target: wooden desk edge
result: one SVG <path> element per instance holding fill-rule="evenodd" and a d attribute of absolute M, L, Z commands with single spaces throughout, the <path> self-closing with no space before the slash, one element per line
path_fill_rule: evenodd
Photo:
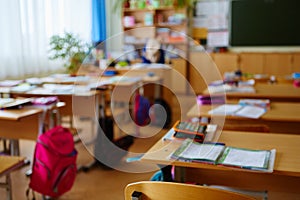
<path fill-rule="evenodd" d="M 0 163 L 2 167 L 8 164 L 6 163 L 9 162 L 10 162 L 8 166 L 5 168 L 1 169 L 0 173 L 0 177 L 1 176 L 5 175 L 24 165 L 24 163 L 25 157 L 13 156 L 0 156 Z"/>

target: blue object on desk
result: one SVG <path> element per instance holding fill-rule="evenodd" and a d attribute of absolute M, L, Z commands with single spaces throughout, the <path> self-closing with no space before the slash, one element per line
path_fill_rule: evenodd
<path fill-rule="evenodd" d="M 300 72 L 296 72 L 292 74 L 293 79 L 300 79 Z"/>
<path fill-rule="evenodd" d="M 155 75 L 155 73 L 153 72 L 149 72 L 146 74 L 150 77 L 154 77 Z"/>
<path fill-rule="evenodd" d="M 103 75 L 106 76 L 113 76 L 117 74 L 117 72 L 113 70 L 106 70 L 108 71 L 104 71 Z"/>

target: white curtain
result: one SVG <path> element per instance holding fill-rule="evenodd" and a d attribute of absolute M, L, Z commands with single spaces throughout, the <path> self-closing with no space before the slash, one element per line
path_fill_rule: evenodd
<path fill-rule="evenodd" d="M 107 42 L 108 48 L 112 51 L 122 51 L 123 49 L 123 31 L 121 19 L 122 19 L 121 8 L 118 11 L 114 10 L 113 9 L 113 8 L 116 3 L 116 1 L 121 1 L 119 0 L 107 0 L 105 1 L 106 5 L 106 17 L 107 23 L 106 21 L 107 35 Z"/>
<path fill-rule="evenodd" d="M 63 61 L 50 61 L 48 58 L 49 44 L 49 40 L 52 35 L 58 34 L 62 34 L 66 31 L 71 32 L 77 35 L 86 42 L 91 42 L 91 0 L 0 0 L 0 79 L 15 78 L 29 76 L 36 76 L 56 71 L 63 68 Z"/>

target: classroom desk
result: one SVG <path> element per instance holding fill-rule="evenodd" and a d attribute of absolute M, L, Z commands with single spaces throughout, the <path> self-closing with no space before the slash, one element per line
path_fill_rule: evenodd
<path fill-rule="evenodd" d="M 42 118 L 41 120 L 40 114 L 42 114 L 43 110 L 38 108 L 29 108 L 23 107 L 25 108 L 18 109 L 0 110 L 0 137 L 10 139 L 23 139 L 36 140 L 37 136 L 37 134 L 41 131 L 40 129 L 39 131 Z"/>
<path fill-rule="evenodd" d="M 60 110 L 61 115 L 67 115 L 72 116 L 74 111 L 73 112 L 73 107 L 77 108 L 76 107 L 78 104 L 73 105 L 73 102 L 79 102 L 83 101 L 87 99 L 92 99 L 96 102 L 98 102 L 98 98 L 99 92 L 97 91 L 88 91 L 75 93 L 67 92 L 61 92 L 57 93 L 41 88 L 36 88 L 27 92 L 10 92 L 11 97 L 15 98 L 18 97 L 38 97 L 53 96 L 57 96 L 59 100 L 60 101 L 64 102 L 66 105 L 62 108 Z"/>
<path fill-rule="evenodd" d="M 274 84 L 260 83 L 256 83 L 254 86 L 256 92 L 255 93 L 251 93 L 245 92 L 244 93 L 238 92 L 226 92 L 226 98 L 229 99 L 253 98 L 270 99 L 272 103 L 273 102 L 300 102 L 300 88 L 295 88 L 292 84 L 282 83 Z M 205 94 L 209 94 L 208 90 L 207 89 L 202 93 Z"/>
<path fill-rule="evenodd" d="M 269 199 L 300 199 L 300 192 L 299 188 L 300 182 L 300 135 L 284 134 L 245 132 L 223 131 L 220 135 L 218 142 L 222 142 L 229 146 L 254 149 L 276 149 L 276 155 L 273 173 L 256 172 L 254 171 L 215 165 L 178 161 L 169 159 L 169 155 L 180 145 L 180 142 L 174 142 L 159 140 L 155 145 L 151 147 L 145 155 L 141 158 L 141 162 L 150 164 L 169 165 L 175 166 L 176 170 L 176 180 L 182 182 L 195 182 L 200 184 L 217 185 L 221 185 L 246 189 L 263 191 L 268 190 Z"/>
<path fill-rule="evenodd" d="M 12 140 L 11 142 L 12 146 L 11 147 L 11 155 L 19 155 L 18 140 L 21 139 L 36 140 L 38 135 L 38 134 L 42 132 L 42 127 L 43 121 L 42 117 L 43 109 L 35 108 L 29 108 L 23 107 L 25 108 L 18 109 L 0 110 L 0 137 L 3 138 Z"/>
<path fill-rule="evenodd" d="M 243 117 L 227 115 L 225 118 L 225 124 L 264 124 L 270 127 L 270 132 L 283 133 L 291 133 L 300 134 L 300 103 L 290 103 L 272 102 L 271 105 L 271 109 L 267 111 L 264 115 L 257 119 L 252 119 Z M 224 118 L 224 115 L 215 115 L 217 114 L 212 115 L 207 112 L 220 105 L 200 105 L 196 104 L 188 111 L 187 116 L 190 117 L 204 117 L 213 118 L 213 120 L 219 121 L 218 119 Z"/>
<path fill-rule="evenodd" d="M 65 106 L 59 109 L 60 116 L 69 116 L 69 125 L 71 129 L 76 130 L 76 127 L 74 127 L 74 117 L 89 117 L 91 120 L 92 133 L 94 133 L 98 118 L 99 114 L 99 101 L 100 91 L 83 91 L 67 92 L 60 92 L 58 93 L 52 92 L 43 88 L 36 88 L 27 92 L 18 92 L 10 93 L 11 97 L 38 97 L 53 96 L 57 96 L 59 100 L 65 103 Z"/>

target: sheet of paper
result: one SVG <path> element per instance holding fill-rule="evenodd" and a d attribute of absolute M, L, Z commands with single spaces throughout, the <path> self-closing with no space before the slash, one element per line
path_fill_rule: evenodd
<path fill-rule="evenodd" d="M 5 105 L 14 101 L 14 99 L 12 98 L 0 98 L 0 107 L 4 106 Z"/>
<path fill-rule="evenodd" d="M 191 142 L 185 150 L 179 154 L 179 157 L 190 159 L 200 159 L 207 160 L 216 161 L 217 159 L 224 149 L 224 146 L 222 145 L 203 144 L 201 144 L 193 143 Z"/>
<path fill-rule="evenodd" d="M 245 117 L 250 118 L 258 119 L 260 117 L 266 112 L 265 108 L 263 108 L 255 106 L 243 106 L 243 108 L 237 111 L 235 114 L 237 116 Z"/>
<path fill-rule="evenodd" d="M 236 112 L 242 108 L 242 106 L 237 104 L 223 104 L 225 105 L 218 106 L 218 107 L 213 109 L 208 112 L 210 114 L 229 115 L 232 115 L 236 113 Z"/>
<path fill-rule="evenodd" d="M 227 147 L 224 154 L 226 155 L 225 159 L 221 162 L 222 164 L 229 165 L 240 166 L 245 167 L 249 167 L 264 168 L 268 167 L 268 162 L 270 154 L 270 152 L 268 151 L 256 151 L 244 149 L 235 148 Z"/>

